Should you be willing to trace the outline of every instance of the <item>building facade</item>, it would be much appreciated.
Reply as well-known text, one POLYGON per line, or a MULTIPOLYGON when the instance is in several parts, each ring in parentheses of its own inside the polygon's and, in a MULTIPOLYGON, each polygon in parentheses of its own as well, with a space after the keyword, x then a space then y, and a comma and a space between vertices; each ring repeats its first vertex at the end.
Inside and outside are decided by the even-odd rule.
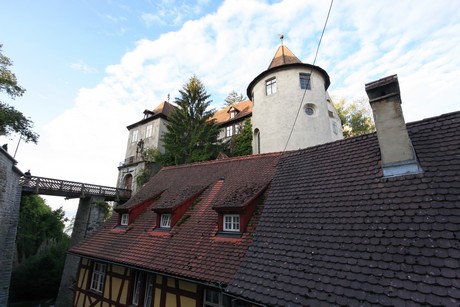
POLYGON ((155 172, 160 168, 152 164, 147 165, 145 153, 148 150, 158 150, 164 154, 164 147, 161 137, 166 131, 166 126, 168 121, 168 117, 174 112, 174 106, 165 101, 156 107, 153 111, 147 110, 143 111, 143 119, 127 127, 129 134, 126 149, 125 159, 120 164, 118 168, 119 172, 117 183, 117 187, 136 191, 139 189, 136 178, 143 175, 146 172, 155 172), (146 169, 148 167, 154 169, 146 169))

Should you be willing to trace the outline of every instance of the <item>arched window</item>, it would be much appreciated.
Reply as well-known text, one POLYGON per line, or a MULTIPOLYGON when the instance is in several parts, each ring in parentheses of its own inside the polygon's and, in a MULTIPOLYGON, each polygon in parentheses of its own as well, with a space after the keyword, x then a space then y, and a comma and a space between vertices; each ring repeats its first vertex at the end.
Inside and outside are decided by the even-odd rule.
POLYGON ((258 128, 257 127, 254 131, 254 154, 260 154, 260 132, 258 128))
POLYGON ((127 174, 124 178, 123 185, 124 189, 132 190, 133 176, 131 174, 127 174))

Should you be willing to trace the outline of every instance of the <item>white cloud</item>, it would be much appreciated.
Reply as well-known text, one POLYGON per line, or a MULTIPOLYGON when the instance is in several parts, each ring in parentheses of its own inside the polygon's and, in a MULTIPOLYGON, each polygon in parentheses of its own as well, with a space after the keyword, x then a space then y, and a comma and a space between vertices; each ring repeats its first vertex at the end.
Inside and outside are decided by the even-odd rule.
MULTIPOLYGON (((121 58, 120 63, 106 67, 105 76, 97 86, 80 90, 72 107, 49 123, 41 134, 39 146, 24 145, 19 160, 23 169, 32 168, 33 173, 60 178, 112 186, 116 183, 118 163, 124 159, 127 136, 126 126, 141 119, 144 108, 152 109, 170 94, 173 101, 179 89, 193 73, 201 78, 216 105, 220 105, 227 94, 233 90, 246 94, 246 88, 250 81, 267 68, 279 44, 278 33, 284 33, 286 45, 304 62, 312 62, 327 11, 329 2, 285 0, 270 4, 265 1, 247 0, 228 0, 223 3, 218 10, 199 19, 186 21, 178 31, 165 33, 155 40, 140 39, 134 47, 121 58)), ((399 76, 406 120, 412 121, 456 110, 460 89, 456 83, 460 80, 460 12, 454 2, 435 3, 431 1, 381 1, 335 1, 316 64, 327 70, 331 77, 330 93, 336 97, 357 98, 365 96, 364 84, 396 72, 399 76)), ((176 20, 181 23, 184 6, 171 11, 161 10, 155 15, 144 14, 144 21, 149 24, 176 20)), ((76 62, 72 68, 88 72, 96 72, 82 62, 76 62)), ((164 8, 173 3, 161 2, 164 8)))

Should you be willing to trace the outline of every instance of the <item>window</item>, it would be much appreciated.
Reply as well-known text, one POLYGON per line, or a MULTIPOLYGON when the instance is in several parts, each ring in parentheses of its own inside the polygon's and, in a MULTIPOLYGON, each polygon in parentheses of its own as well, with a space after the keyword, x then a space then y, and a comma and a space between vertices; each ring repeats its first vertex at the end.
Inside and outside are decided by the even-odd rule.
POLYGON ((132 137, 131 141, 134 143, 135 142, 137 142, 138 138, 138 131, 136 130, 135 129, 132 133, 132 137))
POLYGON ((126 226, 129 224, 129 214, 127 213, 125 213, 121 215, 121 225, 126 226))
POLYGON ((314 115, 315 111, 315 109, 316 109, 314 104, 310 103, 309 103, 305 105, 304 110, 307 115, 310 116, 314 115))
POLYGON ((241 131, 241 124, 236 124, 235 127, 235 134, 239 134, 241 131))
POLYGON ((103 288, 104 284, 106 270, 106 266, 107 265, 96 262, 94 264, 92 276, 91 286, 90 289, 99 292, 103 292, 103 288))
POLYGON ((204 306, 207 307, 230 307, 232 306, 232 302, 231 297, 225 295, 219 291, 210 289, 205 289, 204 298, 204 306))
POLYGON ((141 283, 140 278, 140 274, 139 272, 135 272, 134 280, 133 293, 132 304, 136 306, 137 306, 139 302, 140 290, 141 283))
POLYGON ((153 127, 152 125, 148 125, 146 129, 146 138, 148 138, 152 136, 153 132, 153 127))
POLYGON ((233 135, 233 126, 230 126, 226 127, 226 137, 229 137, 233 135))
POLYGON ((310 82, 310 74, 304 73, 300 73, 299 76, 300 81, 300 85, 301 89, 306 89, 310 90, 311 89, 310 82))
POLYGON ((170 228, 171 222, 171 214, 161 214, 161 216, 160 227, 165 228, 170 228))
POLYGON ((332 127, 334 134, 338 134, 338 126, 336 122, 334 120, 332 123, 332 127))
POLYGON ((240 230, 240 216, 237 214, 227 214, 223 216, 224 221, 223 222, 223 230, 226 231, 239 232, 240 230))
POLYGON ((151 307, 152 303, 153 285, 154 280, 153 275, 148 275, 147 277, 145 289, 144 300, 144 307, 151 307))
POLYGON ((237 113, 237 112, 234 108, 232 111, 231 109, 230 116, 231 119, 235 118, 235 117, 237 113))
POLYGON ((276 93, 277 89, 276 82, 276 78, 272 78, 266 81, 266 94, 267 96, 276 93))

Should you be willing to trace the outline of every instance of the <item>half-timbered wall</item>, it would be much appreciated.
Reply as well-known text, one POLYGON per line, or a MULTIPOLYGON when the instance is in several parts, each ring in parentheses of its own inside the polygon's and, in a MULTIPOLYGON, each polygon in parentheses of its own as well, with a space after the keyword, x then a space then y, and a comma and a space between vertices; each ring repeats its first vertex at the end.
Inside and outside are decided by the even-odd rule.
POLYGON ((74 297, 74 307, 89 307, 87 306, 102 307, 138 306, 149 307, 177 307, 226 306, 245 307, 250 306, 243 302, 222 298, 224 297, 220 289, 212 287, 205 287, 204 285, 158 274, 132 269, 118 265, 100 262, 100 264, 105 265, 105 273, 104 282, 101 293, 92 289, 92 285, 93 273, 95 261, 85 258, 81 258, 74 297), (219 296, 220 303, 214 304, 208 304, 209 296, 211 292, 219 296), (208 292, 208 297, 205 297, 206 291, 208 292))

